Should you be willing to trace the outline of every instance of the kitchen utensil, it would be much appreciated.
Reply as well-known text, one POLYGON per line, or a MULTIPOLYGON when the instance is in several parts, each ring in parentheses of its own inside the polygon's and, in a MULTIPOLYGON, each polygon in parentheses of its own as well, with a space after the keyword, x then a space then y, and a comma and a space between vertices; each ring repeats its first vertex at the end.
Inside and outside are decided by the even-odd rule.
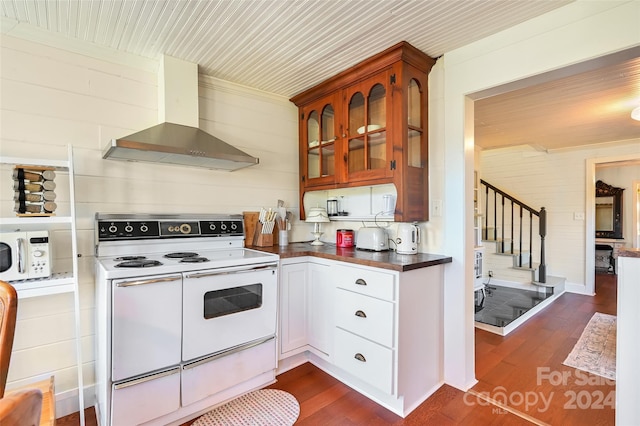
POLYGON ((419 239, 419 228, 415 223, 411 224, 407 223, 399 223, 396 241, 396 252, 399 254, 417 254, 419 239))

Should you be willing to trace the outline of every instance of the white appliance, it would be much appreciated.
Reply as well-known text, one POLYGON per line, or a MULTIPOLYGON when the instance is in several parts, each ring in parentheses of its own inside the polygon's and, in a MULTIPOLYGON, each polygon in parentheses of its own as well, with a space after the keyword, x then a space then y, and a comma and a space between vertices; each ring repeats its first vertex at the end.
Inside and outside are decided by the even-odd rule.
POLYGON ((384 251, 389 249, 388 237, 385 230, 383 228, 373 227, 361 227, 358 231, 356 237, 356 248, 361 250, 384 251))
POLYGON ((96 214, 97 302, 97 412, 100 425, 140 424, 169 424, 273 380, 277 364, 275 343, 277 286, 277 255, 244 248, 242 215, 118 215, 96 214))
POLYGON ((396 252, 399 254, 417 254, 420 235, 418 226, 416 224, 400 223, 398 227, 396 241, 396 252))
POLYGON ((48 231, 34 231, 22 232, 18 231, 16 232, 0 233, 0 280, 7 281, 12 281, 48 277, 51 275, 51 256, 49 242, 49 235, 48 231))

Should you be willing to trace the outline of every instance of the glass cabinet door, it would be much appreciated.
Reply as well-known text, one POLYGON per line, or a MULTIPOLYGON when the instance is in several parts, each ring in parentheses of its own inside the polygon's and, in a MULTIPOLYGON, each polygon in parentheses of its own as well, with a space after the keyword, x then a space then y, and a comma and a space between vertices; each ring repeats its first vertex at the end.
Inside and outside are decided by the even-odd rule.
POLYGON ((306 150, 306 162, 307 184, 315 180, 320 180, 323 182, 327 180, 332 180, 335 174, 335 154, 336 132, 336 120, 334 107, 328 103, 319 103, 307 109, 306 118, 306 136, 305 140, 306 150))
POLYGON ((423 167, 422 160, 422 150, 423 132, 424 130, 422 120, 423 113, 422 108, 423 101, 422 99, 423 93, 418 82, 414 79, 411 79, 408 84, 407 93, 408 121, 408 125, 407 129, 408 135, 407 139, 408 143, 408 161, 407 165, 411 167, 423 167))
POLYGON ((352 179, 354 174, 360 174, 364 172, 368 175, 372 173, 383 175, 388 167, 387 124, 387 91, 384 78, 378 78, 364 82, 353 87, 347 92, 348 103, 347 118, 349 133, 347 148, 347 173, 352 179))

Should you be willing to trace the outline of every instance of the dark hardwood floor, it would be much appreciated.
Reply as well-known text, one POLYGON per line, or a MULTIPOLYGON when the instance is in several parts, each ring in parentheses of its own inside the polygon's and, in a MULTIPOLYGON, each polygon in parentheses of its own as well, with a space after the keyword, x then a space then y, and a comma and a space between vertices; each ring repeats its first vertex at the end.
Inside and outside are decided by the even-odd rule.
MULTIPOLYGON (((614 425, 615 384, 599 377, 561 365, 577 341, 589 320, 595 312, 616 315, 616 276, 596 274, 596 297, 565 294, 536 316, 505 337, 476 329, 476 376, 479 382, 467 393, 445 385, 404 419, 379 406, 309 363, 277 376, 278 382, 269 387, 287 391, 294 395, 300 403, 301 410, 297 425, 524 425, 533 424, 568 425, 614 425), (505 408, 487 403, 487 398, 499 402, 504 402, 505 408)), ((78 413, 58 419, 57 426, 75 426, 79 424, 78 413)), ((94 409, 86 410, 87 426, 96 426, 94 409)))

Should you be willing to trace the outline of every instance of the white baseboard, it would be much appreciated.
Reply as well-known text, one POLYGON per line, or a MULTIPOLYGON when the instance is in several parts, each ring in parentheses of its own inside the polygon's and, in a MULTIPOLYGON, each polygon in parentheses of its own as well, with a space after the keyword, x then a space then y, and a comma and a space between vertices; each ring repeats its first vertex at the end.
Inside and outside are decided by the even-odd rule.
MULTIPOLYGON (((55 397, 56 401, 56 417, 59 418, 72 414, 79 411, 78 389, 76 388, 64 392, 56 393, 55 397)), ((94 385, 84 386, 84 409, 95 405, 95 389, 94 385)))
POLYGON ((565 289, 567 292, 586 295, 590 296, 594 296, 595 294, 587 291, 586 286, 585 284, 566 282, 565 285, 565 289))

